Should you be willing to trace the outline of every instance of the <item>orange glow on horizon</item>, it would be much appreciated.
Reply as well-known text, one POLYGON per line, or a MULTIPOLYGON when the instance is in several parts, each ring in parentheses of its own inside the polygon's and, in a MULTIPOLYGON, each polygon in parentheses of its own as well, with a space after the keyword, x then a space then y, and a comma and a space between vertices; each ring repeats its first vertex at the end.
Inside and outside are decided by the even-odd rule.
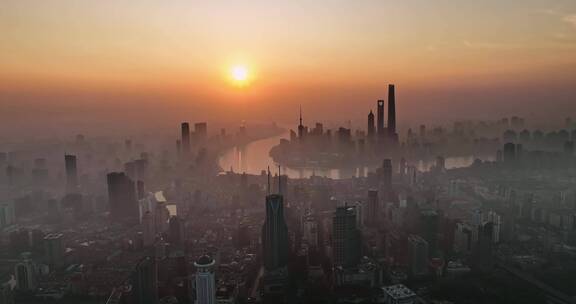
MULTIPOLYGON (((529 1, 520 6, 509 1, 509 9, 502 9, 501 3, 406 1, 369 1, 361 4, 345 1, 315 1, 304 7, 298 3, 260 1, 219 3, 198 1, 176 1, 167 3, 154 1, 32 1, 6 0, 3 4, 0 22, 0 106, 21 104, 17 96, 29 95, 47 108, 60 106, 62 96, 82 95, 101 103, 110 95, 138 99, 145 95, 149 104, 204 107, 220 114, 220 104, 235 110, 244 106, 265 116, 308 103, 319 108, 336 100, 372 103, 371 99, 379 99, 387 83, 396 83, 406 98, 400 100, 423 106, 430 104, 431 98, 415 94, 423 91, 450 92, 442 97, 447 107, 510 86, 510 94, 490 97, 505 104, 511 100, 526 100, 527 106, 545 106, 541 101, 572 98, 576 68, 575 14, 576 0, 552 10, 543 9, 541 1, 529 1), (535 96, 526 90, 553 85, 544 96, 535 96)), ((344 116, 345 112, 334 107, 325 113, 344 116)), ((89 101, 79 101, 73 105, 80 107, 89 101)))

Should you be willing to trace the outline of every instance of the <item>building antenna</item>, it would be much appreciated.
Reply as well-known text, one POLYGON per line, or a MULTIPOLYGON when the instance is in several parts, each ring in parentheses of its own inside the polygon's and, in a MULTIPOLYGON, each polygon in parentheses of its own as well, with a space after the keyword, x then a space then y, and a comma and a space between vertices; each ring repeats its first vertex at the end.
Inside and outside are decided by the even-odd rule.
POLYGON ((300 113, 299 118, 299 125, 302 125, 302 108, 300 104, 299 113, 300 113))
POLYGON ((268 165, 267 174, 267 194, 270 195, 270 169, 268 165))
POLYGON ((281 194, 282 193, 281 186, 281 167, 282 166, 278 165, 278 194, 281 194))

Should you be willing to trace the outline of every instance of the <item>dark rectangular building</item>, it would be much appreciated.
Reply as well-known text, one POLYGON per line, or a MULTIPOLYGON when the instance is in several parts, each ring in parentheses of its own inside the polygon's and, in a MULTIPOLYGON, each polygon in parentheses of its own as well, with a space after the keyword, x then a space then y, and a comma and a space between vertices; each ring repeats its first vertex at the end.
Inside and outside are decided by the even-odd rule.
POLYGON ((355 267, 360 263, 362 246, 361 241, 361 233, 357 226, 356 210, 354 207, 345 206, 337 208, 333 218, 333 264, 344 268, 355 267))
POLYGON ((190 130, 189 123, 184 121, 181 125, 181 135, 182 151, 184 155, 186 155, 190 153, 191 146, 190 145, 190 130))
POLYGON ((124 172, 112 172, 107 175, 108 194, 110 209, 110 214, 113 219, 124 221, 139 218, 139 212, 138 203, 136 197, 136 191, 135 184, 124 172))
POLYGON ((78 187, 77 166, 77 159, 75 155, 70 155, 66 154, 65 159, 66 183, 67 193, 71 193, 76 192, 78 187))
POLYGON ((265 222, 262 228, 262 241, 264 264, 266 270, 274 270, 286 267, 288 260, 288 231, 284 216, 283 200, 283 196, 278 194, 273 194, 266 197, 266 215, 265 222))
POLYGON ((396 121, 395 100, 395 86, 391 83, 388 88, 388 115, 387 128, 389 136, 390 139, 394 139, 396 136, 396 121))

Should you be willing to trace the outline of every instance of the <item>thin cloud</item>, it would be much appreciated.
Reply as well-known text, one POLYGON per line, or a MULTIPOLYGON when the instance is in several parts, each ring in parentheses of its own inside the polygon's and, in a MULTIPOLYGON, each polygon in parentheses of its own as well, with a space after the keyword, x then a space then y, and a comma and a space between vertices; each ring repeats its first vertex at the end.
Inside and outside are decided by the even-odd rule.
POLYGON ((462 41, 463 45, 467 48, 476 49, 513 49, 520 48, 523 46, 516 44, 497 43, 489 42, 473 42, 468 40, 464 40, 462 41))
POLYGON ((561 21, 567 23, 571 25, 576 29, 576 14, 572 14, 566 15, 566 13, 554 8, 547 8, 545 9, 540 9, 535 11, 536 13, 541 14, 559 17, 561 21))
POLYGON ((570 24, 576 29, 576 14, 571 14, 573 15, 568 15, 563 18, 563 21, 570 24))
POLYGON ((544 8, 546 9, 541 9, 535 10, 535 13, 547 15, 561 15, 561 13, 558 9, 554 8, 544 8))
POLYGON ((430 52, 434 52, 438 50, 437 46, 433 44, 426 46, 426 50, 430 52))

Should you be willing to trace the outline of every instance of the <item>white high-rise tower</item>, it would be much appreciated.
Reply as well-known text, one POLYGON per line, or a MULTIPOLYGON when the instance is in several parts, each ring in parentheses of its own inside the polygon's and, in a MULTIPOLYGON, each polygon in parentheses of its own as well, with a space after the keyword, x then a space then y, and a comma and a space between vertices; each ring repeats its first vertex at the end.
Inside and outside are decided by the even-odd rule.
POLYGON ((215 260, 208 256, 209 255, 204 255, 197 260, 194 264, 197 269, 196 278, 196 299, 195 304, 216 304, 216 291, 214 271, 215 260))

